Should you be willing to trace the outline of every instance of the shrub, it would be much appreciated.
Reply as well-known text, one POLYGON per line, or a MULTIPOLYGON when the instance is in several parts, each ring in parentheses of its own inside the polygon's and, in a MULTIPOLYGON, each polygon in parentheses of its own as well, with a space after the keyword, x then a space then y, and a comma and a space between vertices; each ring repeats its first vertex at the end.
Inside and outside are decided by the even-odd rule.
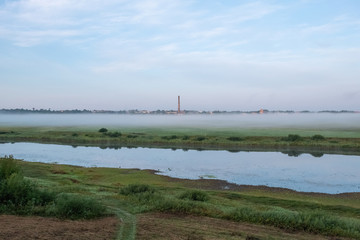
POLYGON ((0 181, 3 179, 8 179, 12 174, 16 173, 20 173, 20 169, 19 167, 14 160, 12 155, 8 156, 10 157, 6 156, 5 157, 0 159, 0 181))
POLYGON ((179 199, 185 199, 195 201, 201 201, 203 202, 209 200, 209 198, 208 194, 202 191, 196 190, 189 190, 180 195, 179 199))
POLYGON ((314 135, 310 138, 313 140, 317 140, 315 141, 321 140, 325 140, 325 137, 321 135, 317 134, 315 135, 314 135))
POLYGON ((122 133, 115 131, 117 132, 109 132, 104 134, 108 136, 111 137, 121 137, 122 135, 122 133))
POLYGON ((120 190, 120 193, 124 195, 129 195, 143 193, 147 192, 150 193, 154 193, 155 191, 155 189, 149 185, 145 184, 130 184, 120 190))
POLYGON ((175 199, 171 199, 167 198, 157 202, 154 207, 157 210, 161 212, 169 212, 187 214, 196 212, 196 207, 193 202, 177 200, 175 199))
POLYGON ((190 138, 190 137, 186 135, 182 137, 182 140, 189 140, 190 138))
POLYGON ((169 140, 173 140, 179 138, 175 135, 171 135, 173 136, 163 136, 162 139, 169 140))
POLYGON ((104 133, 108 132, 108 129, 104 128, 100 128, 99 131, 100 133, 104 133))
POLYGON ((288 136, 281 139, 281 140, 286 141, 288 141, 293 142, 302 140, 302 137, 296 134, 289 134, 288 136))
POLYGON ((94 199, 71 194, 59 194, 55 201, 55 205, 53 207, 49 212, 60 218, 81 219, 87 219, 99 217, 103 215, 105 211, 105 207, 94 199))
POLYGON ((13 173, 10 177, 5 180, 4 179, 1 183, 0 190, 0 202, 4 204, 11 204, 17 206, 21 206, 25 205, 34 198, 35 198, 35 187, 30 181, 25 179, 18 173, 13 173))
POLYGON ((205 137, 201 136, 200 136, 196 138, 197 141, 201 141, 205 140, 205 137))
POLYGON ((242 141, 245 139, 238 137, 228 137, 227 139, 230 141, 242 141))
POLYGON ((54 200, 55 196, 53 192, 43 191, 39 190, 36 185, 29 180, 25 179, 22 175, 20 169, 13 158, 11 157, 0 158, 0 172, 1 176, 0 181, 0 202, 2 206, 0 212, 14 213, 21 214, 31 214, 35 211, 34 208, 36 206, 43 206, 54 200))

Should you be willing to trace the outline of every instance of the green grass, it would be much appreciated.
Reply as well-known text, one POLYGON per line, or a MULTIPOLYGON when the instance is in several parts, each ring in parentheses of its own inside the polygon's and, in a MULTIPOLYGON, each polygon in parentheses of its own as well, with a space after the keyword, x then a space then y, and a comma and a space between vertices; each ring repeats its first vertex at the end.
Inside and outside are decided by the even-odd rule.
MULTIPOLYGON (((37 189, 44 192, 50 189, 56 193, 55 198, 50 196, 49 204, 42 204, 46 206, 45 213, 62 218, 89 218, 107 211, 101 206, 105 206, 113 213, 128 219, 129 227, 121 231, 132 233, 135 231, 134 214, 149 212, 162 212, 182 215, 186 214, 216 218, 234 221, 245 222, 272 226, 290 231, 306 232, 314 234, 354 238, 360 238, 360 202, 358 193, 343 195, 310 194, 284 190, 271 191, 273 190, 253 189, 240 191, 216 190, 216 183, 213 190, 204 190, 217 180, 196 181, 192 180, 172 180, 167 177, 154 174, 150 171, 143 171, 135 169, 87 168, 73 166, 16 161, 17 171, 21 171, 25 179, 35 185, 37 189)), ((4 164, 9 167, 14 164, 4 164)), ((40 213, 35 211, 28 214, 40 213)))
MULTIPOLYGON (((169 191, 146 191, 137 191, 133 194, 128 194, 126 198, 133 206, 132 208, 134 213, 139 213, 153 211, 182 214, 189 214, 219 218, 242 222, 246 222, 273 226, 291 231, 303 231, 311 233, 358 238, 360 237, 360 228, 359 209, 353 209, 352 217, 346 217, 350 208, 345 208, 337 207, 335 215, 332 208, 323 208, 319 203, 310 208, 311 204, 298 201, 276 201, 278 206, 273 205, 275 199, 267 198, 259 200, 256 198, 247 198, 247 204, 239 204, 239 202, 233 202, 225 204, 218 198, 215 200, 213 196, 214 192, 209 194, 203 191, 195 190, 187 190, 181 194, 178 198, 169 191)), ((151 189, 150 186, 146 187, 151 189)))
POLYGON ((162 129, 154 128, 143 128, 137 129, 125 128, 121 129, 115 128, 110 128, 106 131, 101 129, 71 128, 48 128, 44 127, 34 128, 7 128, 1 127, 0 141, 7 142, 29 142, 50 143, 74 145, 75 146, 79 145, 107 147, 151 147, 174 148, 197 149, 218 149, 235 151, 246 150, 261 150, 292 151, 334 153, 360 154, 360 132, 358 129, 326 130, 286 129, 211 129, 189 128, 183 129, 166 128, 162 129))
POLYGON ((91 198, 78 195, 61 194, 50 190, 48 187, 39 188, 35 182, 24 177, 17 161, 11 157, 0 158, 0 213, 31 215, 54 216, 62 218, 77 219, 87 219, 104 216, 105 207, 95 200, 91 198))

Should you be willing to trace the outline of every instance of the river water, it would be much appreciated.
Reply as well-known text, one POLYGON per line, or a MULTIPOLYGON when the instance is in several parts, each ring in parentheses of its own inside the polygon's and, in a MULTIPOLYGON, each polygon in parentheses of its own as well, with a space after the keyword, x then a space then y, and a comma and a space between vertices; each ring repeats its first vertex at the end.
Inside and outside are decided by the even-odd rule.
POLYGON ((297 191, 331 193, 360 192, 360 156, 338 155, 332 155, 326 154, 321 157, 315 157, 309 154, 302 154, 295 158, 279 152, 242 152, 182 150, 138 148, 104 149, 97 147, 75 147, 62 145, 27 143, 5 143, 0 145, 0 156, 12 154, 16 158, 22 159, 26 161, 65 164, 90 167, 133 168, 158 170, 160 174, 172 177, 192 179, 207 178, 221 179, 232 183, 250 185, 263 185, 273 187, 289 188, 297 191))

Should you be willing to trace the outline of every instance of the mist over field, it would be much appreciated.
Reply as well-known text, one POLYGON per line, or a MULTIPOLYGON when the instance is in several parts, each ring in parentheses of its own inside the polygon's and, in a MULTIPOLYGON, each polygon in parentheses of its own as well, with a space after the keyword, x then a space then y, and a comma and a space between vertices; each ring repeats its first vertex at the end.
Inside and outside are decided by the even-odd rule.
POLYGON ((356 113, 344 113, 340 114, 322 113, 273 113, 271 114, 243 114, 189 115, 141 115, 119 114, 0 114, 0 126, 45 126, 58 127, 62 126, 87 127, 168 127, 199 128, 290 128, 323 129, 360 129, 360 114, 356 113))

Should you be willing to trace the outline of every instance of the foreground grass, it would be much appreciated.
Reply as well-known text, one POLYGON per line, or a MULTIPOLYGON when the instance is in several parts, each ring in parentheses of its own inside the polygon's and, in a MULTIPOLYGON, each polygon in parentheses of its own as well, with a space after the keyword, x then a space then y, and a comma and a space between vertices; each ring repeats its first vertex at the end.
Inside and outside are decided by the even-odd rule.
POLYGON ((256 188, 246 189, 239 191, 218 189, 217 180, 178 180, 154 174, 149 171, 142 171, 134 169, 86 168, 63 165, 24 162, 18 161, 26 179, 35 183, 39 188, 44 190, 50 188, 54 191, 94 198, 106 205, 115 213, 125 215, 131 218, 129 231, 135 231, 134 221, 128 213, 134 214, 153 213, 158 212, 182 216, 204 216, 228 221, 243 222, 271 226, 288 231, 303 232, 356 239, 360 239, 360 202, 358 193, 337 195, 299 193, 287 190, 277 190, 256 188))
POLYGON ((32 181, 24 177, 20 168, 15 160, 11 157, 0 158, 0 213, 11 214, 31 215, 54 216, 59 218, 76 219, 89 219, 104 216, 105 209, 106 208, 93 199, 78 195, 62 193, 46 189, 41 189, 32 181))
POLYGON ((307 152, 316 154, 327 153, 339 153, 360 155, 360 134, 358 129, 352 130, 324 131, 289 129, 264 129, 260 130, 242 129, 210 129, 212 130, 190 128, 186 129, 165 128, 165 129, 148 128, 142 129, 109 129, 104 128, 98 129, 74 128, 48 128, 44 127, 16 128, 2 127, 0 130, 0 141, 5 142, 27 142, 50 143, 78 145, 87 145, 105 147, 157 147, 172 148, 195 149, 216 149, 236 151, 245 150, 290 151, 307 152))

